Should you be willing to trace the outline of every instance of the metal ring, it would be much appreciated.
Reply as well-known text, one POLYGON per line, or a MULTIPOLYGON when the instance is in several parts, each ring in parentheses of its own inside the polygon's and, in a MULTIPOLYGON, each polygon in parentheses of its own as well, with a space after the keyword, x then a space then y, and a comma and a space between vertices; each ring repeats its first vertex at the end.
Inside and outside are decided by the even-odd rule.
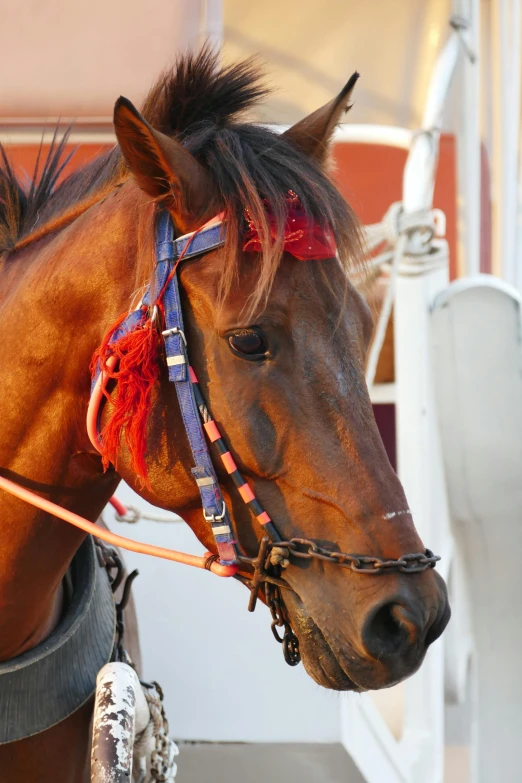
POLYGON ((222 510, 221 514, 217 515, 207 515, 204 508, 203 509, 203 514, 206 521, 214 522, 217 521, 221 521, 224 517, 226 513, 226 508, 224 500, 222 503, 222 510))
POLYGON ((154 305, 151 312, 150 319, 152 323, 156 323, 158 321, 159 309, 157 305, 154 305))
POLYGON ((214 554, 210 554, 205 561, 204 566, 206 570, 210 571, 212 566, 214 562, 219 562, 219 555, 214 554))

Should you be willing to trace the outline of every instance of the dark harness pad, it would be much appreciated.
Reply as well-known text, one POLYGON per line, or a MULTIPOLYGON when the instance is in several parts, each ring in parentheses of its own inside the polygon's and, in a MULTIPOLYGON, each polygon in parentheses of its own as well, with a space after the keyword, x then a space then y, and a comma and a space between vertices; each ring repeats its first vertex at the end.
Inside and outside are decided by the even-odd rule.
POLYGON ((78 550, 71 564, 72 597, 61 621, 49 637, 38 646, 9 661, 0 663, 0 744, 13 742, 45 731, 68 717, 80 707, 94 694, 97 673, 111 658, 114 645, 116 616, 113 597, 106 570, 98 562, 93 539, 89 536, 78 550))

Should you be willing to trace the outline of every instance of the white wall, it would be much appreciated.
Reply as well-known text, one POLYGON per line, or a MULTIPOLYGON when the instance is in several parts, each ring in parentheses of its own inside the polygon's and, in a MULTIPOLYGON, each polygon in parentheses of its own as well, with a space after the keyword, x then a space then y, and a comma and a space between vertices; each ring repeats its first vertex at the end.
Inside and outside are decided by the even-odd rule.
MULTIPOLYGON (((260 602, 254 615, 247 612, 248 591, 233 579, 221 579, 205 571, 132 553, 124 553, 128 568, 139 568, 141 574, 134 584, 140 626, 145 678, 158 680, 166 692, 166 702, 172 735, 176 738, 225 741, 288 742, 339 742, 339 695, 320 688, 306 674, 302 666, 290 669, 284 661, 281 649, 271 636, 269 611, 260 602)), ((188 527, 180 522, 170 524, 143 522, 133 526, 114 522, 108 509, 104 517, 115 532, 144 541, 196 553, 205 551, 188 527)), ((122 484, 116 494, 123 502, 159 513, 122 484)))

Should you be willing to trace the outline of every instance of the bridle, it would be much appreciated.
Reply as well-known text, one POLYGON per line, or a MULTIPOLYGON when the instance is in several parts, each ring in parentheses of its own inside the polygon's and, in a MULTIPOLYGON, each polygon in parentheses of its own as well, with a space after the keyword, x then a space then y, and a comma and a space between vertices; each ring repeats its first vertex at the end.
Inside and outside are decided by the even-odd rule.
MULTIPOLYGON (((296 538, 287 541, 282 539, 274 523, 239 470, 233 457, 207 407, 195 373, 190 364, 179 291, 178 271, 180 261, 201 256, 223 245, 225 241, 225 227, 221 220, 211 221, 198 231, 175 239, 172 219, 168 212, 160 212, 157 217, 155 242, 156 264, 152 280, 138 310, 131 313, 121 326, 114 339, 135 326, 144 311, 151 317, 165 320, 160 326, 164 342, 169 381, 174 382, 184 426, 194 461, 192 472, 200 493, 204 518, 210 524, 218 554, 208 558, 208 567, 217 560, 226 565, 244 566, 253 572, 251 576, 236 573, 236 577, 250 588, 249 610, 254 612, 260 588, 264 587, 266 601, 272 614, 272 629, 277 640, 282 643, 285 658, 292 666, 300 661, 298 640, 291 628, 280 590, 293 590, 280 573, 294 560, 317 559, 346 567, 363 574, 377 574, 394 570, 406 573, 416 573, 434 567, 439 558, 430 551, 406 554, 397 559, 385 560, 372 556, 359 556, 327 549, 308 539, 296 538), (263 531, 258 553, 255 558, 247 557, 241 550, 233 532, 227 507, 222 495, 207 441, 212 445, 243 502, 247 505, 263 531), (285 630, 282 638, 276 630, 282 626, 285 630), (162 299, 160 310, 157 298, 160 294, 162 299)), ((89 434, 94 445, 99 446, 99 421, 101 409, 100 405, 89 417, 89 434)), ((95 384, 102 385, 101 371, 95 384)))
MULTIPOLYGON (((364 556, 339 552, 303 538, 282 539, 274 523, 237 467, 236 463, 207 407, 195 373, 189 363, 187 338, 185 334, 179 289, 178 270, 181 261, 201 256, 222 246, 225 241, 225 226, 222 220, 214 219, 197 231, 175 239, 173 222, 168 212, 160 211, 157 217, 155 233, 155 269, 149 286, 138 308, 130 313, 111 336, 112 344, 151 318, 162 333, 169 379, 175 387, 185 430, 194 461, 192 472, 200 494, 204 518, 211 528, 218 553, 198 557, 133 541, 101 529, 96 525, 0 476, 1 488, 113 545, 207 569, 221 576, 234 576, 250 588, 249 611, 254 611, 260 589, 264 588, 265 599, 271 613, 274 637, 282 644, 285 660, 295 666, 300 660, 298 639, 291 627, 281 591, 294 589, 280 576, 293 561, 315 559, 349 568, 357 573, 376 575, 392 571, 410 574, 432 569, 440 558, 431 552, 405 554, 399 558, 386 560, 373 556, 364 556), (245 556, 236 540, 209 449, 208 442, 219 456, 233 485, 263 530, 257 557, 245 556), (240 568, 250 573, 238 573, 240 568)), ((103 367, 98 366, 93 381, 87 417, 87 429, 91 442, 98 451, 101 447, 100 430, 102 403, 108 395, 106 389, 110 376, 103 367)), ((108 356, 105 367, 114 369, 114 357, 108 356)))

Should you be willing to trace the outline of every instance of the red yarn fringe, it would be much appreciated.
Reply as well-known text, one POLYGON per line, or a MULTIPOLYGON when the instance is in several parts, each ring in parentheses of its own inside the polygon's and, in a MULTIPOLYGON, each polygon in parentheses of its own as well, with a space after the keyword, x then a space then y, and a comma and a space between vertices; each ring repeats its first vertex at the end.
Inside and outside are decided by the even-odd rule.
POLYGON ((127 315, 123 315, 111 328, 93 357, 91 368, 95 369, 98 363, 110 378, 117 380, 116 390, 113 396, 106 392, 106 396, 113 409, 108 420, 101 433, 101 451, 104 469, 111 463, 117 467, 117 460, 122 440, 124 440, 130 455, 132 470, 148 484, 147 466, 145 460, 147 422, 151 407, 151 393, 159 371, 158 359, 159 335, 153 323, 149 320, 145 320, 131 331, 111 344, 110 339, 116 328, 121 325, 127 315), (112 372, 107 366, 106 361, 111 356, 116 356, 118 361, 112 372))

